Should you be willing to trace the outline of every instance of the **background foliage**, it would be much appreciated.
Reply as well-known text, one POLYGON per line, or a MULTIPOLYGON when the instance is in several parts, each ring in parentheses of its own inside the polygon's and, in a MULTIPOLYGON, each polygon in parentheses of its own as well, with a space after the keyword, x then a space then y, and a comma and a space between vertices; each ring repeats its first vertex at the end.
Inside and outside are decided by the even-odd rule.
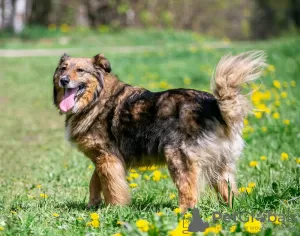
POLYGON ((294 32, 298 30, 300 26, 300 0, 287 0, 283 1, 267 0, 255 0, 251 1, 245 0, 156 0, 151 1, 145 0, 33 0, 0 0, 0 28, 7 29, 14 27, 14 21, 22 20, 23 24, 48 26, 49 25, 59 25, 66 24, 71 26, 92 27, 96 29, 100 27, 104 30, 108 27, 113 29, 117 29, 127 27, 149 27, 173 29, 187 29, 220 37, 227 37, 237 39, 262 39, 290 32, 294 32), (23 7, 23 11, 15 11, 18 4, 23 7))

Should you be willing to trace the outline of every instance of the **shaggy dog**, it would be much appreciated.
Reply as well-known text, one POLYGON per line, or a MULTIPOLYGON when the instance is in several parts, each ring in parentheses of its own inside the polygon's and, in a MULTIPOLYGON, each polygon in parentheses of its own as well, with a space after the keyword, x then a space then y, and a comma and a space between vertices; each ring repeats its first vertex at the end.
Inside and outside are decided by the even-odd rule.
POLYGON ((234 56, 224 56, 217 66, 212 83, 213 95, 209 93, 190 89, 173 89, 161 92, 153 92, 121 82, 112 72, 110 62, 100 53, 92 58, 73 58, 65 54, 61 58, 55 71, 53 79, 54 89, 54 104, 65 116, 66 138, 71 142, 94 163, 95 169, 90 181, 90 196, 88 206, 97 206, 101 201, 101 192, 107 204, 127 204, 131 201, 128 186, 126 179, 126 168, 134 166, 161 164, 167 163, 170 174, 178 190, 180 207, 184 210, 194 207, 197 202, 199 191, 206 182, 215 189, 225 201, 231 204, 233 194, 237 192, 235 174, 237 161, 242 152, 244 144, 242 137, 243 121, 251 107, 246 97, 241 92, 243 84, 258 78, 265 65, 264 56, 261 52, 249 52, 234 56))

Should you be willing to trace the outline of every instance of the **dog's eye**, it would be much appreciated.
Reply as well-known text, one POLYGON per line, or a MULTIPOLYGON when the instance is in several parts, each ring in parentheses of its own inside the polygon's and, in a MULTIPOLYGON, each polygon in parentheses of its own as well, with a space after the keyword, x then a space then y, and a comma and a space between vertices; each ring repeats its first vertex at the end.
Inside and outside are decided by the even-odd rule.
POLYGON ((81 73, 85 71, 84 70, 80 68, 76 70, 78 71, 77 72, 81 73))
POLYGON ((64 66, 60 68, 62 69, 60 70, 65 71, 67 67, 65 66, 64 66))

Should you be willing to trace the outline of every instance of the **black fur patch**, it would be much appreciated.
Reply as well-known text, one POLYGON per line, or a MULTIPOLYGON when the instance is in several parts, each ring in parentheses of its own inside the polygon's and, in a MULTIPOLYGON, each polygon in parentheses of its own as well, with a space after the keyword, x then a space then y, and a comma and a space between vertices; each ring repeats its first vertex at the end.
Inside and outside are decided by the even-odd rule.
POLYGON ((175 89, 162 92, 153 93, 147 90, 130 96, 124 101, 119 116, 119 122, 117 127, 113 127, 113 135, 117 137, 116 141, 125 160, 131 162, 135 157, 134 162, 139 162, 146 156, 160 156, 164 146, 169 145, 179 145, 183 139, 185 140, 200 135, 208 130, 212 130, 216 127, 216 123, 225 124, 220 112, 216 99, 211 94, 194 90, 180 89, 175 89), (169 113, 167 117, 163 116, 166 105, 169 113))

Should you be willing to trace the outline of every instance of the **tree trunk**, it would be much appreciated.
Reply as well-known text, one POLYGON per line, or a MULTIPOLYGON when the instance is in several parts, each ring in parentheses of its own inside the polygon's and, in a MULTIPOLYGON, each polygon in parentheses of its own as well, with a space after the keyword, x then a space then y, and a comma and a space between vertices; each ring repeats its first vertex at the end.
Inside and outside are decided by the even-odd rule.
POLYGON ((26 14, 26 0, 16 0, 15 4, 15 8, 13 22, 13 29, 16 34, 18 34, 22 32, 25 26, 26 14))

